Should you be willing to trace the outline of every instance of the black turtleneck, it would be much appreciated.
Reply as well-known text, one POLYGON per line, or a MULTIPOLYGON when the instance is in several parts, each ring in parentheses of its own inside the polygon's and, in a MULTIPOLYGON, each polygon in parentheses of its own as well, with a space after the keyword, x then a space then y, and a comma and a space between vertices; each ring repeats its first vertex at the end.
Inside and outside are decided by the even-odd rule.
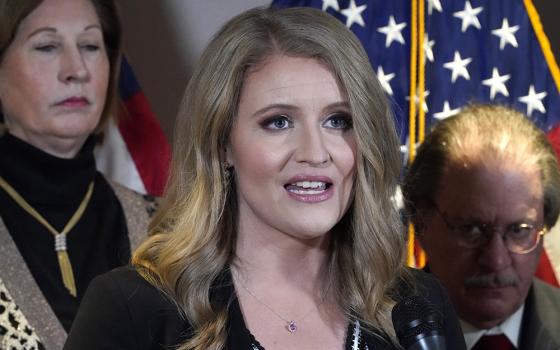
POLYGON ((94 189, 89 203, 82 217, 67 236, 68 252, 73 269, 77 290, 77 298, 72 297, 64 287, 54 246, 54 238, 52 234, 17 204, 5 191, 0 188, 0 214, 15 243, 39 287, 64 327, 68 332, 76 314, 78 306, 90 281, 97 275, 127 263, 130 258, 130 247, 124 212, 114 192, 103 176, 96 169, 93 153, 94 141, 91 137, 73 159, 64 159, 53 156, 7 133, 0 137, 0 175, 57 230, 61 231, 78 207, 85 195, 90 182, 94 181, 94 189))

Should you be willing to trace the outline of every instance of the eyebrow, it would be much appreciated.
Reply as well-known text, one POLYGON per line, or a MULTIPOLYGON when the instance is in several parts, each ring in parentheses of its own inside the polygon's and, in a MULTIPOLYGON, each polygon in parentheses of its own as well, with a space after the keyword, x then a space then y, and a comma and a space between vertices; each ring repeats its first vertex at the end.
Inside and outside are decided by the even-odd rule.
POLYGON ((294 106, 289 104, 275 103, 277 104, 272 104, 258 110, 252 114, 252 117, 267 113, 268 111, 276 109, 283 109, 291 111, 297 110, 297 107, 294 106))
MULTIPOLYGON (((278 109, 284 109, 289 111, 293 111, 298 109, 298 107, 289 104, 275 103, 277 104, 272 104, 260 109, 253 113, 253 117, 263 114, 264 114, 271 110, 278 109)), ((350 109, 350 104, 346 101, 340 101, 342 102, 337 102, 330 104, 323 109, 327 110, 335 108, 343 108, 350 109)))
MULTIPOLYGON (((37 34, 44 31, 53 33, 57 33, 58 32, 56 28, 52 27, 41 27, 31 32, 27 37, 28 39, 37 34)), ((93 29, 97 29, 101 31, 102 31, 102 29, 100 25, 96 24, 93 24, 86 26, 83 31, 87 31, 93 29)))
POLYGON ((325 109, 342 108, 350 109, 350 105, 348 101, 343 101, 334 103, 328 105, 325 109))

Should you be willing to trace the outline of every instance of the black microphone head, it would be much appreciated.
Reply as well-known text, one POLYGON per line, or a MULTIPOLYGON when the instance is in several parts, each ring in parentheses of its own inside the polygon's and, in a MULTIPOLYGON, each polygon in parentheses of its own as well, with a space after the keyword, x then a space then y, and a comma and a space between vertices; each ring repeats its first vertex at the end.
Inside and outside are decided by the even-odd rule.
POLYGON ((440 312, 427 300, 420 296, 411 296, 402 300, 395 305, 392 311, 392 319, 395 330, 400 343, 405 349, 409 349, 413 345, 427 337, 444 337, 443 323, 440 312))

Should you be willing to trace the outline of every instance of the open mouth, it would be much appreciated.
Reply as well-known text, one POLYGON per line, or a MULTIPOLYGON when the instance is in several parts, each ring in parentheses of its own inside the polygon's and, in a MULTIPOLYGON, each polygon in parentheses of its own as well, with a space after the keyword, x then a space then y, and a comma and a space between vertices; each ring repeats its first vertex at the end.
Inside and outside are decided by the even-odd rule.
POLYGON ((295 194, 304 195, 309 195, 320 194, 324 192, 332 186, 332 183, 325 182, 319 181, 299 181, 297 182, 291 183, 284 186, 288 191, 295 194))

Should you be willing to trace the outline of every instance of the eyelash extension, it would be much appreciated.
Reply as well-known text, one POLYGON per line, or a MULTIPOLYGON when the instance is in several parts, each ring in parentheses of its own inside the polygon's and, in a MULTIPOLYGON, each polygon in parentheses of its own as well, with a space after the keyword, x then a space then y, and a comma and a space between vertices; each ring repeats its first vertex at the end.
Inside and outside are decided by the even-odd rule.
POLYGON ((271 127, 272 124, 277 121, 285 121, 288 123, 287 128, 291 127, 293 124, 292 120, 287 116, 285 115, 277 115, 270 117, 266 118, 259 123, 260 124, 262 128, 269 130, 275 131, 279 130, 283 130, 286 128, 277 128, 271 127))
POLYGON ((353 120, 350 114, 344 112, 340 112, 338 113, 334 113, 327 117, 325 121, 325 123, 326 123, 333 120, 334 119, 342 120, 347 124, 343 127, 338 129, 347 130, 353 128, 353 120))
MULTIPOLYGON (((323 120, 322 125, 325 127, 336 130, 340 130, 345 131, 353 128, 353 121, 351 116, 348 113, 342 112, 340 113, 334 113, 328 116, 323 120), (329 126, 328 124, 334 121, 338 121, 344 124, 340 126, 329 126)), ((259 123, 262 128, 267 130, 274 131, 279 131, 287 129, 293 127, 293 122, 289 116, 283 115, 276 115, 266 118, 259 123), (274 122, 284 122, 288 124, 281 127, 275 127, 274 122)))

